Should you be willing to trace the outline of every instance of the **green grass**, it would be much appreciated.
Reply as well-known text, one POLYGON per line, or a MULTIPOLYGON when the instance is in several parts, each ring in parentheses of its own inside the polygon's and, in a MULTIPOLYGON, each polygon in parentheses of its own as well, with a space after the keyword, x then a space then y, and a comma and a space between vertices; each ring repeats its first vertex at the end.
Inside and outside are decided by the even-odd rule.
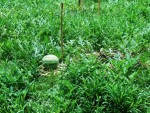
POLYGON ((3 113, 55 113, 150 113, 150 0, 114 0, 102 0, 101 2, 100 15, 97 11, 97 4, 96 0, 92 0, 84 1, 84 5, 83 10, 79 9, 77 0, 66 0, 64 6, 64 47, 65 51, 64 56, 64 62, 67 66, 66 70, 56 74, 52 72, 46 77, 41 75, 40 68, 42 57, 48 54, 54 54, 61 58, 60 37, 60 1, 58 0, 53 1, 47 0, 15 0, 11 1, 7 0, 1 0, 0 3, 0 112, 3 113), (99 52, 99 57, 92 54, 93 52, 99 52))

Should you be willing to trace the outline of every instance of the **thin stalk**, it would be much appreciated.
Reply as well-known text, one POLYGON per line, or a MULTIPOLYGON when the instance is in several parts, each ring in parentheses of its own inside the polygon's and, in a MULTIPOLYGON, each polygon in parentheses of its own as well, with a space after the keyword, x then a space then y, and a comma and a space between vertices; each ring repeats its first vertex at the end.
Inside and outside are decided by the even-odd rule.
POLYGON ((100 0, 98 0, 98 13, 100 13, 100 0))
POLYGON ((80 8, 82 9, 83 1, 84 0, 79 0, 78 3, 80 8))
POLYGON ((60 36, 61 44, 61 54, 62 54, 61 58, 63 61, 64 54, 63 41, 63 13, 64 5, 65 4, 61 3, 61 10, 60 23, 60 28, 61 32, 60 36))

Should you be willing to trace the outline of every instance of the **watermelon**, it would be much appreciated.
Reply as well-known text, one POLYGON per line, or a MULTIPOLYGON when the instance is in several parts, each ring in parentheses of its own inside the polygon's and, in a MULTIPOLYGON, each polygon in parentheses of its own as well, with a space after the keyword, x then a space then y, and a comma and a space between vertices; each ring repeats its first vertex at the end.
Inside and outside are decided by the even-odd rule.
POLYGON ((48 68, 51 69, 57 68, 58 64, 59 64, 59 60, 57 56, 53 55, 49 54, 51 55, 47 55, 42 58, 42 63, 44 67, 48 69, 48 68))

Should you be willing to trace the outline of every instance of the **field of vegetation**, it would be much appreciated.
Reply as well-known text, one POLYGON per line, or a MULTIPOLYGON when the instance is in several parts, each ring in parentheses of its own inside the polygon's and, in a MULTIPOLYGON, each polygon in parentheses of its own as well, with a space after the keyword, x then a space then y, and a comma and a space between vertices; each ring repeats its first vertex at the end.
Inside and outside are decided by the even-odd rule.
POLYGON ((45 72, 41 72, 41 61, 43 57, 48 54, 53 54, 61 58, 60 33, 60 0, 0 0, 0 113, 150 113, 150 0, 100 0, 101 2, 100 12, 98 12, 98 5, 97 0, 84 0, 83 8, 79 8, 78 4, 78 0, 64 0, 64 33, 64 56, 63 63, 66 65, 64 69, 57 71, 52 69, 49 73, 45 72), (45 76, 42 74, 44 73, 48 74, 45 76))

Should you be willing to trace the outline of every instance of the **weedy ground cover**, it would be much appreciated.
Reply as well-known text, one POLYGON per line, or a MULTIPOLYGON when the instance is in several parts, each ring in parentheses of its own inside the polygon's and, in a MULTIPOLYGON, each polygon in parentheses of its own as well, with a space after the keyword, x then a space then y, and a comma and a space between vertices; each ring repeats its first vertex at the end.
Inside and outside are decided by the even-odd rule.
POLYGON ((56 74, 52 72, 48 77, 42 76, 39 69, 42 57, 49 53, 57 55, 60 59, 61 55, 60 40, 60 1, 58 0, 53 1, 47 0, 15 0, 11 1, 5 0, 1 0, 0 3, 0 112, 4 113, 31 112, 51 113, 55 112, 57 113, 61 112, 68 113, 68 112, 91 113, 150 113, 150 107, 150 50, 150 0, 134 0, 130 1, 118 0, 102 0, 101 2, 100 15, 97 11, 97 1, 88 0, 84 2, 82 10, 79 8, 77 0, 66 0, 64 4, 64 62, 67 66, 66 70, 56 74), (98 55, 91 54, 96 51, 98 55))

